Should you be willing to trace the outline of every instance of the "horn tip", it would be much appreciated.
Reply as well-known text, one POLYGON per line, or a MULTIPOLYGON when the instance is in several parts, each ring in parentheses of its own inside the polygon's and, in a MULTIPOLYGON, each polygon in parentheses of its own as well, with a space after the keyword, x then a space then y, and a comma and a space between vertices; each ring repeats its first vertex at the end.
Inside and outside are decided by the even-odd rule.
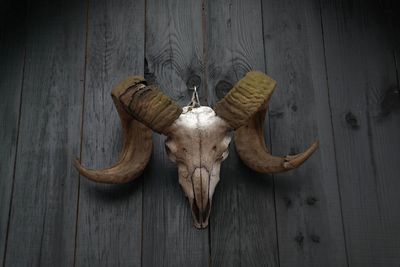
POLYGON ((82 165, 79 158, 74 158, 73 160, 73 164, 76 169, 79 173, 81 175, 85 177, 90 180, 97 182, 103 183, 107 183, 105 182, 104 182, 100 179, 98 179, 98 178, 95 171, 93 170, 87 169, 83 166, 82 165))
POLYGON ((73 165, 78 172, 82 175, 87 176, 87 170, 82 165, 79 158, 74 158, 72 164, 73 162, 73 165))
POLYGON ((284 161, 283 166, 286 170, 290 170, 298 167, 304 163, 308 158, 310 158, 313 153, 318 149, 319 145, 319 140, 317 140, 313 143, 312 143, 310 147, 305 151, 303 153, 292 156, 286 156, 285 159, 285 163, 284 161))
POLYGON ((309 149, 309 150, 313 150, 311 151, 313 152, 318 149, 320 144, 319 140, 317 140, 313 142, 309 149))
POLYGON ((73 158, 72 162, 74 167, 77 169, 79 169, 81 166, 80 159, 78 158, 73 158))

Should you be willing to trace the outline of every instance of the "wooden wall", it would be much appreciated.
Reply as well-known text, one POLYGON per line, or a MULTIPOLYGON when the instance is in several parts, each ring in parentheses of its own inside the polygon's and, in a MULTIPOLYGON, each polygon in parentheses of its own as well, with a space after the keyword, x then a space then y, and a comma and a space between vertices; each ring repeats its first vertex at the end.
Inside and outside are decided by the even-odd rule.
POLYGON ((1 0, 0 6, 0 263, 4 266, 335 266, 399 266, 400 262, 400 90, 399 80, 400 48, 398 10, 395 1, 327 0, 296 1, 292 0, 122 0, 100 1, 1 0), (109 165, 117 159, 121 146, 121 126, 110 96, 111 88, 126 76, 136 74, 143 75, 183 106, 191 100, 187 84, 198 84, 201 102, 213 106, 248 70, 262 70, 277 80, 278 86, 271 100, 265 138, 274 155, 283 155, 302 151, 315 139, 320 139, 320 150, 298 170, 274 175, 256 174, 243 165, 231 145, 229 158, 222 164, 221 181, 214 196, 210 225, 205 231, 193 228, 190 209, 178 184, 176 167, 166 158, 162 136, 154 135, 154 150, 150 164, 140 179, 125 185, 98 185, 80 177, 71 164, 73 157, 78 156, 85 165, 98 168, 109 165))

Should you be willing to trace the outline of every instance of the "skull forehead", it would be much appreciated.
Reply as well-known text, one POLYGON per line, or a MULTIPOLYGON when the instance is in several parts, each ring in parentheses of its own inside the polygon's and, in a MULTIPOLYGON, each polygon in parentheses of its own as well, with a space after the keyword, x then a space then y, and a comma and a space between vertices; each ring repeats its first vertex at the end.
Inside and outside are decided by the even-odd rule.
POLYGON ((190 131, 202 133, 213 132, 218 132, 220 129, 225 131, 228 127, 228 125, 225 121, 218 117, 212 108, 205 106, 195 108, 187 107, 183 107, 183 112, 175 122, 175 130, 183 129, 186 131, 190 131))
POLYGON ((231 138, 230 129, 228 123, 216 115, 212 108, 205 106, 195 108, 184 107, 181 115, 170 128, 170 132, 165 143, 169 158, 173 161, 185 162, 185 165, 189 168, 197 166, 206 166, 211 168, 220 157, 226 158, 223 154, 228 148, 231 138))

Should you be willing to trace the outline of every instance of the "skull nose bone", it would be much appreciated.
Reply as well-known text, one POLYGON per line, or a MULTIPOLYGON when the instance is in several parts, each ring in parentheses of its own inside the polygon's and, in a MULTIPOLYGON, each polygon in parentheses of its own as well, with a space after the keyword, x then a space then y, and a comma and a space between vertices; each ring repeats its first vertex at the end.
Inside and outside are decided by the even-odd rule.
POLYGON ((209 200, 204 210, 202 211, 201 212, 199 208, 196 203, 196 202, 193 203, 192 210, 193 214, 195 218, 195 222, 194 223, 197 228, 206 228, 208 225, 208 220, 211 206, 209 200))
POLYGON ((195 216, 199 223, 205 223, 208 217, 209 212, 210 208, 209 197, 209 183, 210 175, 207 169, 203 167, 200 167, 195 169, 192 176, 192 180, 194 193, 193 211, 195 216))

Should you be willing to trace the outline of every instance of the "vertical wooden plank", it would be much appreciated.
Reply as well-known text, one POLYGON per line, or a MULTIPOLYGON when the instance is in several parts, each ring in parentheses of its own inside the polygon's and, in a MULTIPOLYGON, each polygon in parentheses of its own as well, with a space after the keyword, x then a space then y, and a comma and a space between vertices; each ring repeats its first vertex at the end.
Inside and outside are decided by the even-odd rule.
POLYGON ((400 261, 400 216, 398 210, 400 184, 398 168, 400 161, 399 155, 400 147, 400 114, 395 105, 399 101, 394 89, 398 85, 393 57, 393 47, 390 46, 393 32, 388 30, 382 7, 378 1, 338 1, 322 1, 322 14, 329 86, 339 176, 347 247, 350 266, 397 266, 400 261))
MULTIPOLYGON (((398 88, 400 88, 399 78, 400 68, 400 27, 398 26, 399 22, 398 15, 400 8, 397 1, 393 0, 379 0, 380 8, 383 12, 380 12, 380 16, 385 19, 386 25, 380 30, 384 31, 384 35, 387 37, 389 42, 386 45, 393 50, 393 57, 394 57, 398 88)), ((392 105, 395 110, 400 108, 399 102, 393 102, 392 105)), ((397 97, 393 97, 394 101, 398 99, 397 97)))
MULTIPOLYGON (((120 81, 131 75, 143 75, 144 57, 144 0, 131 1, 121 0, 105 1, 90 1, 88 17, 88 37, 85 97, 83 122, 82 157, 83 163, 94 168, 104 168, 116 162, 122 148, 122 131, 120 121, 111 97, 111 90, 120 81)), ((105 185, 93 183, 82 176, 80 186, 76 262, 76 266, 112 266, 116 265, 131 266, 141 266, 142 185, 141 178, 132 183, 120 185, 105 185)))
POLYGON ((19 4, 11 3, 14 1, 1 1, 0 30, 0 93, 2 97, 0 99, 0 139, 2 143, 0 147, 0 248, 0 264, 2 267, 6 243, 11 198, 14 174, 14 167, 16 152, 19 121, 20 99, 23 75, 24 58, 25 50, 25 33, 27 6, 25 2, 19 4))
MULTIPOLYGON (((154 135, 154 151, 144 184, 143 223, 143 266, 205 266, 208 261, 209 250, 208 243, 208 230, 196 230, 192 223, 191 211, 178 182, 177 167, 168 161, 163 144, 165 136, 154 135)), ((186 82, 199 80, 203 76, 202 69, 203 61, 201 19, 201 1, 176 0, 160 1, 148 0, 146 8, 146 56, 147 62, 146 79, 156 83, 167 94, 181 105, 187 105, 190 101, 191 94, 187 89, 186 82)), ((204 89, 200 87, 200 92, 204 93, 204 89)))
POLYGON ((288 153, 298 153, 303 150, 316 139, 320 140, 320 149, 306 163, 296 170, 275 175, 278 239, 281 266, 346 266, 346 255, 336 169, 335 154, 333 143, 325 68, 319 5, 318 1, 299 2, 290 0, 278 1, 263 1, 265 49, 268 73, 277 81, 277 88, 270 103, 270 120, 272 152, 277 155, 284 155, 288 153))
POLYGON ((34 265, 55 266, 71 266, 73 262, 76 208, 78 182, 76 173, 71 165, 71 156, 79 152, 80 134, 80 122, 83 82, 86 4, 81 1, 71 1, 63 3, 43 0, 33 2, 27 26, 27 42, 25 74, 23 84, 22 107, 16 165, 15 180, 5 263, 6 266, 29 266, 34 265))
MULTIPOLYGON (((222 163, 221 180, 215 192, 211 217, 211 248, 212 264, 216 266, 275 266, 279 265, 277 244, 273 185, 272 176, 254 173, 241 163, 236 153, 232 142, 229 157, 222 163)), ((206 17, 207 21, 207 46, 208 86, 210 99, 213 104, 230 90, 233 84, 243 76, 248 70, 258 70, 265 71, 263 40, 261 2, 257 0, 248 1, 225 0, 221 1, 207 1, 206 17)))

